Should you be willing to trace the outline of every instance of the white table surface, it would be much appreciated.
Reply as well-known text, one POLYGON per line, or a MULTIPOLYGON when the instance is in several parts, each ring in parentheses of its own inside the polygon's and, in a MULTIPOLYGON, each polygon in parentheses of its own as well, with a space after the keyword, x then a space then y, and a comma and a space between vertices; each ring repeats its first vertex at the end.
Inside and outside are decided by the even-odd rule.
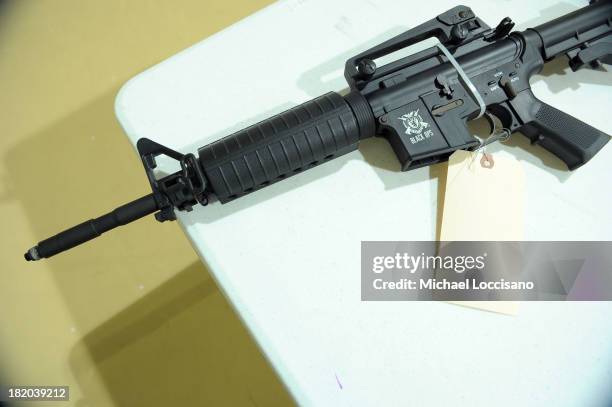
MULTIPOLYGON (((357 151, 225 205, 215 204, 179 216, 180 225, 296 400, 303 405, 441 406, 458 405, 483 406, 598 406, 612 402, 612 303, 524 303, 515 318, 442 303, 360 302, 360 241, 365 240, 435 240, 438 177, 426 167, 402 174, 390 149, 383 140, 368 141, 357 151)), ((454 0, 417 3, 383 0, 290 0, 276 3, 136 76, 123 87, 116 100, 116 113, 132 144, 144 136, 183 152, 195 152, 196 148, 325 92, 347 87, 341 74, 347 57, 459 4, 454 0)), ((519 146, 500 146, 501 154, 512 154, 523 160, 527 178, 525 231, 527 240, 612 240, 611 142, 589 164, 572 174, 558 168, 560 163, 539 149, 519 146)), ((610 103, 612 72, 581 71, 576 73, 556 67, 545 78, 534 81, 534 92, 543 100, 612 135, 610 103)), ((585 5, 587 1, 495 1, 465 2, 492 27, 509 14, 521 30, 585 5)))

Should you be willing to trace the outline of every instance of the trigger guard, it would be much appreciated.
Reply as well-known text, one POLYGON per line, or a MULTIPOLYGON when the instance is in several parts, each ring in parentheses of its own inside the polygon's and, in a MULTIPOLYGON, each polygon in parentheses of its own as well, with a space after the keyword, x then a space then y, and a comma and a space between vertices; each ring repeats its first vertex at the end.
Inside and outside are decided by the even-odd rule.
MULTIPOLYGON (((487 112, 499 120, 503 128, 509 129, 511 131, 518 126, 517 125, 516 122, 510 109, 500 104, 496 104, 488 107, 487 112)), ((492 118, 487 115, 487 121, 488 119, 492 129, 496 128, 492 118)))

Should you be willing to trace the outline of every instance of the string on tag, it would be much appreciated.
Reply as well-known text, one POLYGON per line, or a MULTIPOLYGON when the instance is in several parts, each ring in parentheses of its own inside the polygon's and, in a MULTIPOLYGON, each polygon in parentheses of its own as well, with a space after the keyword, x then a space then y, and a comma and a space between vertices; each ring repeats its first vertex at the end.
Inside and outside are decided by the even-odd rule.
POLYGON ((499 128, 494 116, 488 112, 485 112, 485 116, 491 126, 492 130, 488 137, 484 138, 481 138, 475 135, 474 136, 480 143, 478 147, 474 150, 477 154, 482 152, 482 156, 480 160, 480 165, 484 168, 493 168, 494 164, 493 155, 486 153, 486 147, 491 144, 498 141, 503 142, 507 140, 510 137, 511 133, 506 127, 499 128))
POLYGON ((480 163, 483 168, 492 168, 494 165, 494 163, 492 155, 487 153, 483 151, 482 157, 481 158, 480 163))

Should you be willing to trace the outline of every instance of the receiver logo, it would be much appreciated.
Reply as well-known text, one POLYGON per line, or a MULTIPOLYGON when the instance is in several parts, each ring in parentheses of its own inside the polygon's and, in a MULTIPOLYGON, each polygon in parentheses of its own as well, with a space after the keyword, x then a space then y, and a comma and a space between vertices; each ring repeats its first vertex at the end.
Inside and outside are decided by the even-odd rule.
POLYGON ((409 135, 414 134, 420 134, 425 128, 429 127, 429 124, 423 120, 422 116, 419 113, 419 109, 417 109, 401 116, 397 119, 401 120, 405 128, 406 128, 405 133, 409 135))
POLYGON ((430 126, 422 117, 419 113, 419 108, 410 112, 399 117, 398 119, 401 120, 405 128, 405 134, 413 137, 409 137, 411 144, 416 144, 421 141, 431 138, 433 135, 432 129, 428 129, 430 126))

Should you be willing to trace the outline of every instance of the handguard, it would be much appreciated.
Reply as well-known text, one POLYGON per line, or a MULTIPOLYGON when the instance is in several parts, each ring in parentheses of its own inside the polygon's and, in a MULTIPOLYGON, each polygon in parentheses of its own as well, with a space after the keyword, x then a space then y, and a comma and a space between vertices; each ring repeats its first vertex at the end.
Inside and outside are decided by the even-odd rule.
POLYGON ((374 125, 372 117, 367 115, 368 110, 364 100, 357 94, 350 94, 344 97, 333 91, 267 119, 201 148, 198 152, 203 171, 218 199, 224 203, 306 170, 357 149, 360 138, 373 134, 374 125), (365 112, 363 116, 355 114, 360 108, 365 112))

